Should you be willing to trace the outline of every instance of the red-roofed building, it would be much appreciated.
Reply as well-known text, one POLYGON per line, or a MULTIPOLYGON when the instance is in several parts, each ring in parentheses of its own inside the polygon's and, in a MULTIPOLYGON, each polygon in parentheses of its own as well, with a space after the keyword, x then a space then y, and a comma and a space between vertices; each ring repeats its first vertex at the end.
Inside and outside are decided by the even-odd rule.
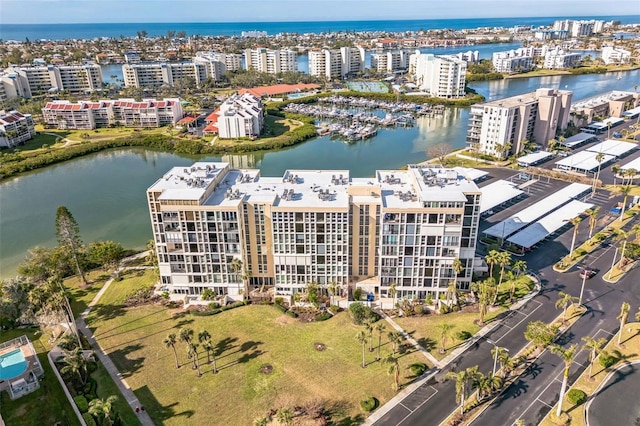
POLYGON ((31 114, 23 114, 14 110, 7 113, 0 114, 0 146, 11 148, 24 143, 36 135, 34 124, 31 114))
POLYGON ((301 84, 292 85, 288 84, 281 84, 269 86, 263 86, 246 89, 240 89, 239 94, 249 93, 254 96, 260 98, 277 96, 278 95, 284 95, 320 89, 320 86, 316 84, 301 84))

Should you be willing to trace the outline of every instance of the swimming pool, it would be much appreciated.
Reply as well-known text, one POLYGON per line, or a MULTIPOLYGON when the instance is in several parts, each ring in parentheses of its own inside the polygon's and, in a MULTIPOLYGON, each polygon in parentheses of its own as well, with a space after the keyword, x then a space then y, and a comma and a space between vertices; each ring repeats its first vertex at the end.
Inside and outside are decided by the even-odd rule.
POLYGON ((0 356, 0 380, 6 380, 14 378, 23 373, 27 368, 28 364, 23 354, 21 349, 17 349, 0 356))

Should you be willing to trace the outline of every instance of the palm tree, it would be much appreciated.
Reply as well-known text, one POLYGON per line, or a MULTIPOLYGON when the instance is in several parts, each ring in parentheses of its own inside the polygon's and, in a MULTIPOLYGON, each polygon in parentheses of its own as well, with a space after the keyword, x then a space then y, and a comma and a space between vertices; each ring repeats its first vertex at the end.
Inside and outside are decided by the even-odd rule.
POLYGON ((629 184, 633 186, 633 182, 638 172, 636 169, 630 168, 626 171, 629 177, 629 184))
POLYGON ((392 345, 392 355, 395 356, 397 345, 401 343, 403 339, 403 336, 401 332, 394 331, 390 331, 387 336, 389 340, 392 345))
POLYGON ((578 226, 582 219, 578 216, 568 220, 574 227, 574 229, 571 246, 569 256, 571 259, 574 251, 576 237, 578 233, 578 226))
POLYGON ((493 278, 493 268, 495 264, 499 261, 499 254, 501 253, 496 250, 490 250, 488 254, 485 256, 485 260, 489 266, 489 269, 490 277, 493 278))
POLYGON ((446 353, 446 342, 448 335, 449 337, 450 332, 454 327, 453 325, 449 323, 444 322, 440 324, 436 327, 440 330, 441 344, 441 346, 438 352, 442 354, 446 353))
POLYGON ((585 342, 581 350, 589 350, 589 361, 590 363, 588 375, 588 379, 592 381, 592 368, 595 361, 600 352, 602 347, 606 342, 606 338, 601 338, 597 340, 589 336, 585 336, 581 339, 585 342))
POLYGON ((566 320, 566 312, 569 306, 573 305, 578 299, 578 298, 570 295, 570 294, 563 292, 558 292, 558 299, 555 304, 556 309, 563 309, 563 313, 562 320, 563 324, 566 320))
POLYGON ((163 341, 163 343, 167 349, 170 347, 173 349, 175 360, 176 365, 176 369, 180 369, 180 366, 175 345, 177 342, 177 338, 175 334, 176 333, 171 333, 165 337, 163 341))
POLYGON ((621 306, 621 310, 620 313, 617 318, 620 322, 620 328, 618 336, 617 344, 620 345, 621 343, 621 339, 623 330, 628 318, 630 307, 629 303, 627 302, 623 302, 621 306))
POLYGON ((627 198, 631 190, 631 186, 630 185, 626 185, 618 188, 619 193, 624 195, 621 212, 619 219, 621 221, 622 221, 624 216, 625 210, 627 203, 627 198))
MULTIPOLYGON (((178 337, 179 341, 186 343, 187 347, 187 351, 189 352, 189 346, 192 340, 194 335, 194 331, 192 329, 188 328, 182 328, 179 330, 178 337)), ((188 359, 191 359, 191 355, 189 353, 188 355, 188 359)))
POLYGON ((598 167, 595 177, 594 175, 593 188, 593 192, 595 193, 597 187, 597 183, 599 179, 599 175, 600 175, 602 161, 605 159, 605 155, 601 152, 599 152, 596 156, 595 158, 598 163, 598 167))
POLYGON ((373 352, 372 342, 373 336, 374 326, 374 322, 371 318, 367 318, 363 321, 363 325, 368 334, 369 338, 369 352, 373 352))
POLYGON ((396 283, 392 283, 389 287, 388 294, 391 295, 392 299, 392 310, 395 310, 396 304, 397 285, 396 283))
POLYGON ((452 308, 455 299, 457 299, 456 294, 456 284, 454 280, 447 288, 446 293, 447 308, 452 308))
POLYGON ((459 275, 463 270, 464 266, 462 262, 459 258, 455 257, 452 263, 452 268, 455 273, 455 278, 454 285, 456 289, 457 287, 457 282, 459 275))
POLYGON ((334 297, 338 292, 339 290, 339 286, 336 281, 331 281, 328 286, 327 289, 329 293, 330 297, 330 305, 334 305, 333 301, 334 297))
POLYGON ((65 365, 59 370, 63 374, 77 375, 82 385, 85 385, 87 376, 87 366, 88 362, 84 355, 84 351, 80 347, 76 347, 72 352, 66 352, 63 356, 62 361, 65 365))
POLYGON ((495 285, 495 281, 491 278, 483 281, 478 284, 478 294, 479 316, 480 314, 479 323, 481 326, 484 325, 484 318, 487 312, 488 305, 490 300, 492 299, 493 291, 497 291, 495 285))
POLYGON ((106 400, 102 399, 94 399, 91 401, 89 403, 88 413, 95 417, 99 419, 104 417, 104 421, 100 424, 112 425, 113 421, 112 416, 114 415, 113 410, 113 404, 117 401, 117 397, 111 394, 106 400))
POLYGON ((193 358, 194 366, 193 368, 197 370, 197 377, 201 377, 201 373, 199 367, 199 363, 198 352, 199 344, 194 343, 190 343, 189 346, 189 351, 191 355, 193 358))
POLYGON ((380 360, 381 358, 380 356, 381 342, 384 331, 385 332, 386 328, 385 324, 381 321, 379 321, 375 326, 375 330, 378 334, 378 339, 379 337, 377 351, 377 356, 376 360, 380 360))
POLYGON ((399 358, 391 355, 384 359, 384 363, 390 364, 388 371, 388 374, 393 374, 394 377, 393 390, 398 391, 400 387, 399 378, 400 380, 400 373, 399 362, 399 358))
POLYGON ((474 367, 470 367, 457 373, 451 371, 446 374, 446 379, 455 380, 456 382, 456 400, 460 405, 460 412, 463 416, 464 412, 464 402, 466 398, 466 392, 468 383, 473 381, 478 375, 478 367, 476 366, 474 367))
POLYGON ((563 360, 565 365, 562 384, 558 403, 558 407, 556 412, 556 416, 560 417, 562 410, 562 405, 564 396, 566 389, 569 376, 570 367, 577 353, 578 348, 578 344, 575 344, 566 349, 565 349, 558 345, 554 345, 550 347, 550 351, 559 356, 563 360))
POLYGON ((500 363, 503 374, 503 377, 506 377, 513 369, 516 365, 516 358, 511 357, 507 351, 500 351, 498 354, 498 360, 500 363))
POLYGON ((198 340, 201 344, 202 343, 211 339, 211 335, 210 334, 207 330, 204 330, 198 333, 198 340))
POLYGON ((366 368, 365 353, 365 348, 367 340, 367 339, 366 335, 364 331, 359 331, 356 335, 355 337, 357 341, 361 343, 362 347, 362 368, 366 368))
POLYGON ((589 234, 588 238, 590 239, 592 236, 592 234, 597 222, 598 213, 599 213, 601 207, 597 205, 594 209, 589 209, 585 212, 588 214, 589 218, 589 234))
POLYGON ((616 181, 617 177, 619 174, 621 169, 619 165, 614 165, 611 167, 611 171, 613 175, 614 179, 614 187, 616 187, 616 181))
POLYGON ((478 399, 482 399, 487 396, 498 390, 502 385, 503 381, 501 377, 497 376, 490 372, 486 375, 479 372, 474 381, 474 387, 478 389, 478 399))
POLYGON ((516 277, 519 277, 521 273, 525 272, 527 269, 527 265, 526 261, 522 260, 516 260, 511 268, 517 273, 516 277))
MULTIPOLYGON (((511 260, 511 254, 507 252, 500 252, 497 259, 498 260, 498 264, 501 268, 500 272, 500 276, 499 280, 498 285, 499 287, 502 283, 503 276, 505 267, 510 264, 511 260)), ((496 293, 496 299, 497 297, 497 291, 496 293)))

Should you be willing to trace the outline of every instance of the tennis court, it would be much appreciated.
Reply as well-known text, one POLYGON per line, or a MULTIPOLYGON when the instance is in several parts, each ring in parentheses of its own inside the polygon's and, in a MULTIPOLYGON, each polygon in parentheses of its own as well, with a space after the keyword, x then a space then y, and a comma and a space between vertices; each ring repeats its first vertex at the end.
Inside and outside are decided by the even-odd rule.
POLYGON ((380 82, 370 81, 353 81, 349 82, 345 82, 349 90, 360 92, 387 93, 390 92, 388 88, 384 83, 380 82))

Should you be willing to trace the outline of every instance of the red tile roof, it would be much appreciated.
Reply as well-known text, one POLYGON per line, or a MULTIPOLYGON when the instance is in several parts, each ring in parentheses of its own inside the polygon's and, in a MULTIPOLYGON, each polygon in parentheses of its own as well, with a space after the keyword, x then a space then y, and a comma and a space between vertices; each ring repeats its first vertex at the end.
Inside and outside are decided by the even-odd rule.
POLYGON ((239 94, 249 93, 254 96, 261 98, 265 96, 269 96, 285 94, 311 90, 320 88, 320 86, 316 84, 297 84, 293 85, 285 84, 279 84, 277 85, 267 86, 263 86, 247 89, 240 89, 239 94))
POLYGON ((218 133, 218 127, 214 124, 216 123, 210 123, 204 128, 204 132, 207 133, 218 133))
POLYGON ((189 124, 193 122, 197 119, 197 116, 187 115, 178 121, 177 124, 189 124))

